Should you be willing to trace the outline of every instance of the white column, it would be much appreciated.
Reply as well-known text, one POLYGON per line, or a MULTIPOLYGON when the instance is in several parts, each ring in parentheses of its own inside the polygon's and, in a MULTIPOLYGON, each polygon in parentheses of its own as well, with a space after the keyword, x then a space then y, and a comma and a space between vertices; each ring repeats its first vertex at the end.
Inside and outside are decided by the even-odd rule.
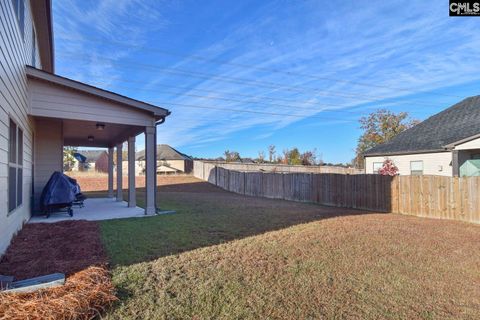
POLYGON ((117 155, 117 167, 116 165, 117 171, 117 181, 116 200, 119 201, 123 201, 123 192, 122 183, 123 179, 122 172, 122 148, 123 144, 119 142, 116 147, 117 155))
POLYGON ((129 137, 128 140, 128 207, 136 207, 136 201, 135 178, 135 137, 129 137))
POLYGON ((155 141, 156 129, 153 125, 152 127, 145 127, 145 162, 146 160, 145 170, 146 174, 145 181, 146 188, 145 193, 145 214, 156 214, 155 191, 156 170, 155 149, 155 141))
POLYGON ((115 148, 111 147, 108 150, 108 197, 113 199, 114 195, 114 186, 113 188, 114 180, 114 159, 113 152, 114 154, 114 149, 115 148))

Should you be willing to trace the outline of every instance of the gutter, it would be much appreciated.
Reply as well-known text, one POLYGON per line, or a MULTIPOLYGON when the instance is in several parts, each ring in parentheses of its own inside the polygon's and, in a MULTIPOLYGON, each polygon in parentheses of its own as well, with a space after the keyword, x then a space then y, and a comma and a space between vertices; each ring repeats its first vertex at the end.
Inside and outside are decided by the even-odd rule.
POLYGON ((381 156, 388 156, 403 155, 418 154, 431 153, 435 153, 450 152, 450 150, 446 149, 436 149, 432 150, 423 150, 409 151, 389 152, 381 153, 377 153, 363 154, 364 158, 368 157, 381 156))

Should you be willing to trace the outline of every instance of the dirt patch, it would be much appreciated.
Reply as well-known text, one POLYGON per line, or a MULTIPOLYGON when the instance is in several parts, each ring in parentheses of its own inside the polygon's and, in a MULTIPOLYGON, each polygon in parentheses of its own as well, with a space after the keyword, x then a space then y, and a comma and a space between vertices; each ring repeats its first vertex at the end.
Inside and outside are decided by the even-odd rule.
POLYGON ((68 276, 91 266, 105 265, 108 261, 100 238, 99 227, 96 222, 84 221, 65 221, 51 224, 27 224, 14 239, 0 262, 0 274, 13 275, 18 280, 57 272, 64 273, 68 276))
MULTIPOLYGON (((215 186, 189 175, 179 175, 175 176, 157 176, 157 185, 160 192, 196 192, 200 193, 211 192, 217 192, 221 189, 215 186)), ((102 191, 108 191, 108 175, 100 173, 96 175, 92 175, 91 173, 70 173, 69 176, 73 177, 79 184, 83 192, 102 191)), ((137 176, 135 179, 137 188, 145 188, 145 176, 137 176)), ((123 176, 123 188, 128 190, 128 176, 123 176)), ((114 190, 116 187, 116 179, 114 179, 114 190)))

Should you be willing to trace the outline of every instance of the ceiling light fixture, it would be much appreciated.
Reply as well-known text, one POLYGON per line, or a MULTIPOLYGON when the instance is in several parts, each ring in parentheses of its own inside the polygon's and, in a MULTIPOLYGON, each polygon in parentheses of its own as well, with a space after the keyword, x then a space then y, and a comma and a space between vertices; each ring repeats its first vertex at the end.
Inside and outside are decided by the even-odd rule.
POLYGON ((89 140, 87 141, 93 142, 94 140, 94 136, 90 135, 90 137, 89 135, 87 139, 89 140))
POLYGON ((105 124, 103 123, 97 123, 96 125, 96 129, 100 131, 104 130, 105 128, 105 124))

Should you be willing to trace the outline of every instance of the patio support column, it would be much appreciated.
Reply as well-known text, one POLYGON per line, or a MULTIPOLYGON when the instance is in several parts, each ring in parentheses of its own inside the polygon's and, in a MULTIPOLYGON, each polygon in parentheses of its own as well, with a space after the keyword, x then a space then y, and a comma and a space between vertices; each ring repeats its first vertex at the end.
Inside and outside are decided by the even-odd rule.
POLYGON ((108 152, 108 197, 113 199, 114 195, 114 189, 113 185, 114 179, 114 158, 113 153, 114 155, 114 149, 113 147, 109 147, 108 152))
POLYGON ((136 200, 135 177, 135 137, 129 137, 128 140, 128 207, 136 207, 136 200))
POLYGON ((117 172, 117 181, 116 200, 119 201, 123 201, 123 190, 122 183, 123 179, 122 172, 122 149, 123 143, 119 143, 116 147, 117 155, 117 160, 116 164, 117 172))
POLYGON ((155 147, 156 133, 156 126, 150 127, 145 127, 145 162, 146 160, 145 171, 146 175, 145 182, 145 188, 146 186, 145 195, 145 214, 155 214, 156 212, 155 194, 156 166, 155 152, 156 146, 155 147))

